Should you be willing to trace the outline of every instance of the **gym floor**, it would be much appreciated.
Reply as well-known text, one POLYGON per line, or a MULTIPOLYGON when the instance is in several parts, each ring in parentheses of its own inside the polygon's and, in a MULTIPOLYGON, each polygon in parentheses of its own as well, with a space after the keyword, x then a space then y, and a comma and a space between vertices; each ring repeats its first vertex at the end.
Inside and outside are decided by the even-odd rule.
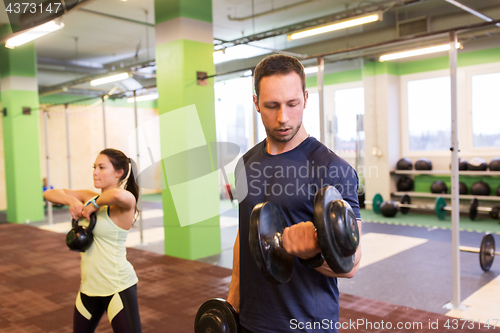
MULTIPOLYGON (((448 320, 450 326, 457 323, 460 329, 465 321, 453 322, 453 318, 476 319, 475 325, 468 322, 462 327, 464 332, 479 331, 477 321, 499 326, 498 301, 500 294, 500 266, 494 262, 490 271, 485 273, 479 268, 479 254, 461 252, 461 299, 466 308, 462 311, 448 311, 442 307, 452 299, 451 274, 451 232, 448 228, 449 221, 438 221, 435 216, 414 213, 387 221, 369 211, 362 211, 363 223, 362 249, 363 257, 361 269, 353 279, 339 279, 341 323, 350 323, 362 319, 375 325, 348 329, 347 325, 341 331, 373 332, 386 330, 375 326, 382 321, 390 322, 394 331, 398 322, 415 325, 423 325, 400 331, 436 332, 435 327, 428 324, 438 322, 441 331, 448 320), (419 226, 411 225, 410 220, 420 221, 419 226)), ((79 255, 64 247, 64 235, 69 228, 68 210, 63 208, 54 210, 55 225, 48 225, 46 221, 33 222, 29 225, 5 224, 5 215, 0 213, 0 324, 0 332, 71 332, 73 305, 79 283, 79 255)), ((237 210, 227 210, 227 203, 222 202, 221 227, 222 254, 192 262, 163 255, 163 234, 161 204, 156 196, 145 197, 143 208, 145 245, 140 245, 138 229, 130 232, 128 257, 136 269, 140 280, 138 292, 144 332, 191 332, 196 309, 206 300, 215 297, 226 298, 230 280, 232 261, 232 248, 237 231, 237 210)), ((497 244, 500 240, 497 229, 498 225, 495 220, 481 220, 476 225, 481 232, 466 228, 460 233, 461 245, 478 248, 485 230, 493 233, 497 244)), ((104 316, 97 332, 111 332, 110 325, 104 316)), ((461 221, 462 226, 469 223, 465 216, 461 221)))

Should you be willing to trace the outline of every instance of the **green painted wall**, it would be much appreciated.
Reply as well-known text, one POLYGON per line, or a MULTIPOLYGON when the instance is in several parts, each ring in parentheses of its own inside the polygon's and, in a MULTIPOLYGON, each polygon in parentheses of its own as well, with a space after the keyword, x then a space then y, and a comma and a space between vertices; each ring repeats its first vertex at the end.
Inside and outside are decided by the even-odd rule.
MULTIPOLYGON (((362 81, 362 73, 361 69, 356 69, 358 70, 353 70, 345 71, 334 73, 325 74, 323 80, 325 85, 329 85, 345 83, 351 82, 362 81)), ((306 79, 306 87, 309 88, 313 87, 317 87, 317 76, 308 76, 306 79)))
POLYGON ((17 47, 13 50, 5 48, 4 44, 0 44, 0 78, 3 78, 11 76, 32 77, 36 77, 36 63, 35 46, 33 42, 17 47))
POLYGON ((156 24, 180 17, 185 17, 207 22, 212 23, 212 2, 209 0, 155 0, 155 20, 156 24))
POLYGON ((7 116, 2 118, 3 132, 6 187, 7 197, 7 221, 21 223, 28 221, 44 220, 42 189, 42 180, 40 160, 39 131, 39 117, 37 111, 32 111, 31 115, 22 115, 22 107, 30 107, 34 109, 38 108, 38 92, 10 90, 1 92, 2 106, 7 108, 7 116))
MULTIPOLYGON (((213 60, 213 45, 189 40, 177 40, 156 46, 157 72, 157 85, 160 96, 158 103, 158 108, 160 117, 181 108, 189 106, 194 104, 200 121, 203 133, 190 132, 190 127, 197 119, 181 119, 176 122, 177 128, 169 131, 160 126, 162 156, 170 156, 169 149, 173 149, 184 151, 189 149, 194 137, 208 143, 216 141, 213 79, 208 79, 208 86, 197 85, 196 71, 202 71, 212 75, 215 71, 213 60)), ((219 215, 195 224, 182 227, 176 209, 184 209, 178 205, 174 205, 174 197, 169 187, 162 192, 164 215, 165 237, 165 254, 188 259, 195 259, 221 253, 219 215)), ((189 210, 204 210, 204 205, 211 204, 219 207, 219 196, 218 182, 208 184, 213 190, 208 197, 185 208, 189 210)), ((191 203, 198 189, 192 188, 185 193, 185 201, 191 203)), ((191 166, 190 161, 186 160, 179 168, 188 170, 191 166)), ((217 170, 217 165, 212 164, 212 170, 217 170)))

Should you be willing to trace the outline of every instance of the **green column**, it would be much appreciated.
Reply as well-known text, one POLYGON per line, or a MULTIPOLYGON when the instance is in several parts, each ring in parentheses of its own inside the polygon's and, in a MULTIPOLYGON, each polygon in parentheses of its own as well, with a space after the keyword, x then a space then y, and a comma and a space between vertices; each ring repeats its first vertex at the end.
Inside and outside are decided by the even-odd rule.
POLYGON ((33 221, 44 219, 41 170, 39 133, 38 88, 36 78, 36 56, 34 42, 11 49, 7 49, 4 45, 0 45, 0 98, 2 105, 7 111, 7 115, 3 117, 3 134, 5 169, 7 205, 7 220, 11 222, 22 223, 28 220, 33 221), (31 114, 23 114, 23 108, 31 108, 31 114))
MULTIPOLYGON (((163 158, 209 144, 216 141, 213 79, 209 79, 206 85, 197 85, 197 71, 213 74, 215 70, 213 60, 212 7, 211 1, 187 0, 155 0, 157 85, 159 94, 158 107, 160 118, 160 130, 161 150, 163 158)), ((188 259, 195 259, 221 253, 218 207, 219 207, 219 193, 216 152, 209 150, 208 160, 201 161, 195 156, 186 156, 177 161, 176 172, 185 173, 186 179, 191 174, 196 174, 197 168, 205 169, 207 162, 213 172, 205 177, 193 177, 184 183, 173 185, 172 179, 168 179, 167 171, 162 173, 170 182, 162 192, 165 233, 165 254, 188 259)))

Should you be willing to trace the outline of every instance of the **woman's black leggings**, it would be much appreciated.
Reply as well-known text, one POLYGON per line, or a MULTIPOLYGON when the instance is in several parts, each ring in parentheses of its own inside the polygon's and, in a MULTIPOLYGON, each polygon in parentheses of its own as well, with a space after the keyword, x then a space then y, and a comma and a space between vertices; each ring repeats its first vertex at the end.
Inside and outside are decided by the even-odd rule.
POLYGON ((113 295, 103 297, 95 296, 88 296, 79 292, 76 300, 76 304, 74 314, 74 333, 93 333, 98 325, 101 318, 106 310, 110 322, 115 333, 141 333, 141 327, 137 297, 137 284, 131 287, 113 295))

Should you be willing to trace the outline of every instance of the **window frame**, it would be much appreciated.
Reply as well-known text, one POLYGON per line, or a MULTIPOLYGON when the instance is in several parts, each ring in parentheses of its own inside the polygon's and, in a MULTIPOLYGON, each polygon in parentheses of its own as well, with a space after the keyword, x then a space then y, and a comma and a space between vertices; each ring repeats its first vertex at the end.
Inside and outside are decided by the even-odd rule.
MULTIPOLYGON (((436 78, 449 76, 450 74, 449 69, 441 70, 404 75, 400 77, 400 108, 401 112, 400 116, 401 144, 402 156, 413 157, 418 158, 423 156, 430 157, 438 157, 443 156, 443 153, 449 153, 449 149, 431 151, 423 150, 410 150, 409 145, 409 134, 408 111, 408 82, 411 81, 436 78)), ((460 105, 462 104, 459 100, 463 98, 459 88, 460 82, 458 70, 457 73, 458 108, 458 118, 464 118, 460 116, 460 105)), ((450 142, 450 148, 451 146, 451 140, 450 142)))
POLYGON ((472 125, 472 77, 478 75, 500 73, 500 62, 497 62, 466 67, 462 69, 464 76, 466 93, 465 94, 465 101, 466 111, 464 116, 466 121, 469 125, 467 127, 467 133, 466 150, 468 154, 480 157, 486 156, 488 157, 492 155, 500 155, 500 147, 488 146, 490 147, 474 147, 474 141, 472 125))

